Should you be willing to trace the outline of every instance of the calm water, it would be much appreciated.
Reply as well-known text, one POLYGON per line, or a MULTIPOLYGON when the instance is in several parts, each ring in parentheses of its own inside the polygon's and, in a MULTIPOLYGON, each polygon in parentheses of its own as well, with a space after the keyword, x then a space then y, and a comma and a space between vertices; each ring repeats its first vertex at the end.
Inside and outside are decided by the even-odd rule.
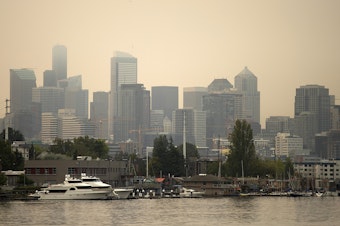
POLYGON ((340 225, 340 197, 303 197, 299 198, 285 197, 228 197, 224 198, 174 199, 149 199, 127 200, 92 201, 22 201, 0 202, 0 225, 178 225, 176 226, 185 225, 340 225))

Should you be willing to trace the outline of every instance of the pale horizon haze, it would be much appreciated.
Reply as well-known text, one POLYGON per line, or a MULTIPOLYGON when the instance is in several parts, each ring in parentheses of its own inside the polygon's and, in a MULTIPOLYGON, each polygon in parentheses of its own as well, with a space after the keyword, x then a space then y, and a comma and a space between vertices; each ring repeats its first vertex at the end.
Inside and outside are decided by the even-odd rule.
POLYGON ((294 100, 296 88, 303 85, 314 84, 322 85, 329 89, 331 95, 335 95, 339 105, 340 94, 340 1, 336 0, 210 0, 102 0, 98 1, 82 0, 0 0, 0 118, 5 116, 5 99, 10 98, 10 69, 31 68, 35 72, 38 87, 43 86, 43 71, 52 69, 52 47, 58 44, 67 46, 68 62, 68 77, 82 75, 83 89, 88 89, 90 102, 94 91, 110 91, 110 59, 116 50, 129 53, 138 59, 138 83, 142 83, 149 90, 154 86, 179 86, 179 107, 182 109, 183 87, 207 86, 216 78, 227 78, 233 85, 235 76, 247 66, 258 78, 258 89, 261 94, 261 125, 265 128, 265 119, 271 116, 294 116, 294 100))

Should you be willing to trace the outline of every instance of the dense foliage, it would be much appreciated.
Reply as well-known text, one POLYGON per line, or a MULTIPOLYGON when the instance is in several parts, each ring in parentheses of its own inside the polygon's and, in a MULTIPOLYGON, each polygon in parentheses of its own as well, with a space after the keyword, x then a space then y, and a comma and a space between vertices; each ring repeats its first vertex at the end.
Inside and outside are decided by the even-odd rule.
MULTIPOLYGON (((23 135, 20 131, 10 128, 8 128, 8 141, 11 143, 13 143, 13 141, 24 141, 25 139, 23 135)), ((0 135, 0 140, 5 140, 5 130, 3 130, 0 135)))
POLYGON ((54 143, 55 144, 50 146, 50 151, 55 154, 61 154, 69 156, 73 158, 74 160, 78 156, 90 156, 93 158, 99 158, 104 159, 108 158, 108 147, 103 140, 96 139, 85 136, 86 137, 81 137, 75 138, 72 140, 64 140, 57 138, 55 139, 54 143))
POLYGON ((18 150, 12 151, 11 149, 11 145, 9 142, 2 140, 0 140, 0 165, 1 170, 23 170, 24 168, 24 159, 21 153, 18 152, 18 150))
POLYGON ((162 135, 154 139, 154 146, 152 158, 150 163, 151 167, 151 172, 155 177, 159 173, 163 175, 168 175, 168 174, 176 176, 181 176, 185 175, 184 163, 184 159, 182 153, 178 149, 178 148, 174 146, 171 137, 169 141, 165 135, 162 135))

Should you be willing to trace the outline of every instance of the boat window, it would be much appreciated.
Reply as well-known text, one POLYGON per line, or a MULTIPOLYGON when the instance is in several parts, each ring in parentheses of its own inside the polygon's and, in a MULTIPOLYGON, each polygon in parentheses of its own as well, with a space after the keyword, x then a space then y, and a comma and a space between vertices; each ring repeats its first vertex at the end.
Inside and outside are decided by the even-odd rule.
POLYGON ((77 190, 73 187, 71 188, 69 189, 71 190, 77 190))

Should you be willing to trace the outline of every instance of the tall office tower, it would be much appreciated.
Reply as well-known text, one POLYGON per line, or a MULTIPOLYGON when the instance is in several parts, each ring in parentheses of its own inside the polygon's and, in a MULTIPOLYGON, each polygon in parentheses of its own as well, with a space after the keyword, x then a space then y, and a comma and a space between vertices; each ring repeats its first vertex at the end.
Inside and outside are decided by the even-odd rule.
POLYGON ((257 78, 246 66, 235 78, 235 88, 239 91, 243 93, 244 97, 244 118, 254 122, 260 123, 260 93, 257 89, 257 78))
POLYGON ((197 110, 201 110, 203 109, 203 105, 202 98, 203 96, 208 94, 208 89, 205 87, 184 87, 183 92, 183 106, 185 109, 190 108, 197 110))
POLYGON ((36 88, 36 79, 35 74, 33 70, 25 69, 10 69, 10 91, 11 109, 11 113, 15 113, 17 112, 31 110, 32 96, 32 88, 36 88))
POLYGON ((331 106, 331 129, 336 130, 340 130, 340 105, 335 105, 331 106))
POLYGON ((50 112, 43 112, 41 118, 41 139, 42 143, 47 144, 53 144, 53 142, 58 136, 58 119, 57 114, 50 112))
POLYGON ((88 90, 83 90, 82 87, 82 77, 83 76, 79 75, 77 76, 73 76, 67 79, 67 87, 65 87, 65 108, 68 109, 75 109, 75 114, 78 118, 83 119, 88 119, 88 90))
POLYGON ((167 116, 170 120, 172 116, 172 111, 178 109, 178 87, 172 86, 155 86, 151 88, 152 100, 152 110, 163 110, 166 117, 167 116))
POLYGON ((54 70, 45 70, 43 74, 43 86, 46 87, 57 87, 57 78, 56 74, 54 70))
POLYGON ((185 115, 185 130, 186 142, 193 144, 199 147, 206 147, 206 113, 203 111, 199 111, 192 109, 178 109, 172 112, 172 134, 173 140, 175 145, 179 145, 183 144, 184 120, 184 113, 185 115))
POLYGON ((18 130, 27 138, 33 138, 37 134, 34 134, 36 130, 34 123, 36 117, 40 112, 32 102, 32 88, 36 88, 36 79, 35 74, 33 70, 25 69, 10 69, 10 101, 11 110, 10 108, 11 117, 11 125, 14 129, 18 130))
MULTIPOLYGON (((315 143, 316 149, 315 147, 316 152, 315 154, 322 159, 332 160, 336 159, 340 159, 340 130, 331 130, 329 131, 320 133, 315 136, 315 143)), ((338 171, 337 173, 336 171, 337 175, 338 177, 338 171)), ((335 173, 333 172, 328 172, 331 173, 335 173)))
POLYGON ((139 152, 141 152, 142 144, 141 144, 144 132, 148 130, 150 125, 150 91, 146 90, 142 84, 122 84, 120 88, 119 95, 119 110, 117 118, 117 124, 115 124, 115 129, 116 141, 121 142, 121 141, 125 142, 129 139, 139 142, 139 152))
POLYGON ((303 143, 304 149, 307 149, 313 152, 315 149, 315 135, 317 132, 317 119, 316 114, 315 114, 311 112, 301 112, 300 114, 295 116, 294 121, 295 126, 294 127, 294 134, 299 136, 303 139, 303 143))
POLYGON ((208 89, 208 93, 222 93, 230 91, 233 87, 231 83, 226 79, 215 79, 209 84, 208 89))
POLYGON ((57 45, 53 47, 52 52, 52 68, 55 72, 58 80, 66 79, 67 77, 67 50, 65 46, 61 45, 57 45))
POLYGON ((330 118, 330 99, 329 90, 323 86, 315 85, 306 85, 296 89, 295 104, 295 116, 299 115, 303 112, 310 112, 316 114, 317 126, 316 124, 317 133, 329 130, 331 125, 330 118))
POLYGON ((109 126, 110 138, 112 135, 115 141, 114 127, 119 110, 118 99, 118 95, 122 84, 137 84, 137 60, 138 59, 127 53, 115 51, 115 56, 111 58, 111 75, 109 108, 109 126))
POLYGON ((90 103, 90 117, 91 121, 95 124, 96 128, 95 129, 95 137, 106 140, 109 138, 108 135, 108 103, 109 99, 108 96, 109 96, 108 92, 104 92, 100 91, 98 92, 94 92, 93 95, 93 102, 90 103))
POLYGON ((41 87, 37 88, 33 88, 32 91, 32 102, 39 103, 41 104, 41 111, 42 113, 47 112, 51 112, 55 114, 56 114, 58 113, 58 109, 60 109, 64 108, 64 89, 55 87, 41 87))
POLYGON ((238 93, 223 93, 219 94, 213 93, 207 95, 203 97, 203 111, 206 111, 206 122, 207 128, 206 132, 207 138, 211 140, 218 137, 227 138, 232 131, 236 120, 238 119, 242 119, 242 104, 243 98, 242 94, 238 93))

